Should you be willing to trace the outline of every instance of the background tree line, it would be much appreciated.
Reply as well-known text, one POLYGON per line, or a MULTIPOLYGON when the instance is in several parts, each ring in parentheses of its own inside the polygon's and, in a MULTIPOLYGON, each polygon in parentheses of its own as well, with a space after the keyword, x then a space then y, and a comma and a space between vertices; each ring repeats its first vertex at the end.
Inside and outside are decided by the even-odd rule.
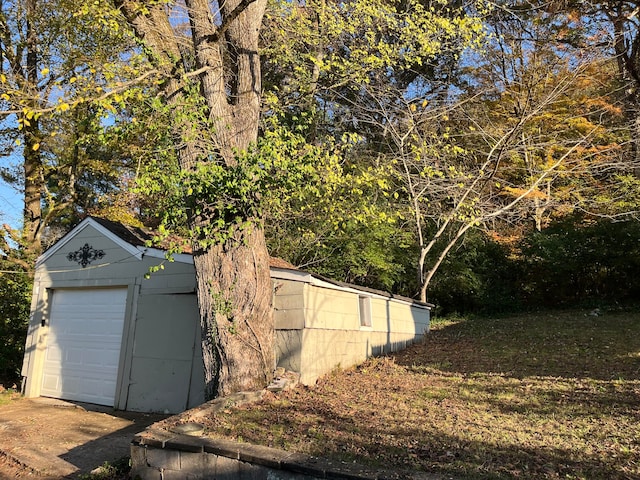
MULTIPOLYGON (((633 300, 639 284, 635 281, 640 123, 638 112, 640 40, 635 2, 474 2, 410 0, 271 2, 248 1, 223 4, 191 1, 158 3, 138 1, 51 2, 44 0, 12 0, 0 4, 0 93, 2 177, 24 193, 23 226, 19 231, 4 225, 0 247, 4 255, 0 317, 6 354, 0 372, 6 379, 17 374, 28 305, 29 278, 35 257, 86 214, 183 235, 202 253, 201 275, 210 282, 209 262, 234 263, 234 255, 246 255, 240 244, 262 251, 262 229, 270 254, 327 276, 436 303, 442 311, 496 311, 633 300), (248 30, 260 33, 246 45, 248 30)), ((205 306, 208 293, 201 292, 203 328, 219 327, 222 315, 205 306)), ((228 278, 217 278, 221 291, 242 273, 230 270, 228 278)), ((207 345, 214 358, 220 344, 207 345)), ((231 309, 230 321, 245 314, 231 309)))

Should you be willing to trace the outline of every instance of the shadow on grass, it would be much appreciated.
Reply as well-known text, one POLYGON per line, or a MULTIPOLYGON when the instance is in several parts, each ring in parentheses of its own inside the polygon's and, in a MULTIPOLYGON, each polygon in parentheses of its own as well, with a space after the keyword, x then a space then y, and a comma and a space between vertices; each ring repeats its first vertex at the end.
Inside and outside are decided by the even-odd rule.
MULTIPOLYGON (((461 476, 466 479, 472 478, 501 479, 526 478, 576 478, 616 480, 636 478, 630 469, 624 469, 621 465, 638 463, 633 453, 628 453, 625 458, 609 459, 605 452, 577 456, 575 451, 550 445, 544 448, 506 442, 495 438, 487 438, 479 440, 463 440, 458 436, 442 431, 434 432, 432 441, 426 444, 422 442, 404 447, 382 447, 386 450, 385 455, 389 457, 389 449, 395 449, 400 463, 403 468, 438 472, 461 476)), ((364 457, 369 462, 376 464, 381 445, 373 442, 363 442, 360 460, 364 457)), ((423 438, 424 431, 407 429, 402 430, 390 428, 388 434, 401 438, 423 438)), ((360 432, 375 437, 375 430, 360 432)), ((386 465, 378 464, 381 468, 386 465)))
POLYGON ((617 383, 602 381, 567 381, 553 377, 531 377, 514 385, 490 383, 486 381, 478 381, 468 380, 463 383, 464 394, 470 398, 480 399, 505 414, 514 414, 556 417, 558 414, 575 419, 580 418, 596 418, 604 416, 617 417, 638 417, 637 409, 640 404, 640 382, 636 381, 617 383))
POLYGON ((525 315, 508 318, 480 318, 450 323, 435 327, 426 337, 425 345, 416 345, 394 357, 400 365, 431 367, 460 374, 487 373, 498 373, 519 378, 534 376, 543 376, 573 378, 587 378, 599 380, 640 379, 640 313, 614 313, 593 317, 584 312, 553 312, 545 314, 525 315))
MULTIPOLYGON (((353 462, 386 469, 393 468, 398 472, 419 470, 444 474, 460 479, 551 479, 564 478, 599 480, 626 480, 638 478, 638 458, 632 449, 612 457, 606 447, 587 455, 569 446, 549 445, 537 446, 488 432, 479 433, 472 439, 453 428, 445 431, 448 427, 429 429, 419 426, 412 428, 393 424, 381 425, 377 422, 364 422, 353 415, 339 413, 331 402, 313 401, 280 410, 280 425, 285 429, 290 428, 299 432, 306 429, 308 436, 313 437, 313 447, 306 452, 318 456, 329 456, 349 463, 353 462), (299 424, 300 415, 309 419, 307 424, 299 424)), ((259 443, 264 440, 262 432, 245 430, 242 441, 259 443)), ((466 428, 461 418, 460 431, 466 428)))
POLYGON ((574 479, 605 480, 640 479, 640 314, 609 314, 593 318, 581 312, 555 312, 498 319, 478 319, 437 324, 424 342, 388 357, 372 359, 357 367, 326 376, 313 387, 301 387, 235 412, 231 418, 220 419, 221 433, 244 441, 387 468, 420 470, 443 473, 458 479, 574 479))

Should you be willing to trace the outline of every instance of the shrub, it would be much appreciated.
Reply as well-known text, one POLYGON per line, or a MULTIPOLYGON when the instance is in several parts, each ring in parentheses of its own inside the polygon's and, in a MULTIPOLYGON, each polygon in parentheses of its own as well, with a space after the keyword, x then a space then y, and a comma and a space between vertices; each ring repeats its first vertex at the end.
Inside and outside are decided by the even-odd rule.
POLYGON ((31 287, 32 283, 29 275, 24 272, 17 271, 14 265, 0 259, 0 270, 4 271, 0 275, 0 384, 8 386, 19 383, 22 362, 26 337, 30 306, 31 287))

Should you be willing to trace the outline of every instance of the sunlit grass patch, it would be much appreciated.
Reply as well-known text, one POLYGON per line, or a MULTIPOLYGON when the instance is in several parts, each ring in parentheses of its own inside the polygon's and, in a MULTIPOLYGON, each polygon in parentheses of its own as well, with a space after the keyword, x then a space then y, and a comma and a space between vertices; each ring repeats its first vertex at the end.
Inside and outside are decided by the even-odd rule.
POLYGON ((6 389, 0 385, 0 405, 5 405, 11 402, 20 397, 20 393, 14 388, 6 389))

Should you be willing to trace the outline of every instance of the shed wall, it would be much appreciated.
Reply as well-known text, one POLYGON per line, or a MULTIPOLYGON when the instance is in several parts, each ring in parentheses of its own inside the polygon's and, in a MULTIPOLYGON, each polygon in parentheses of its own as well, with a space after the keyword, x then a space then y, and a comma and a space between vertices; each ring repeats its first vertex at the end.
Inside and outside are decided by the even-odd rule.
POLYGON ((180 412, 204 402, 204 379, 201 354, 197 355, 197 351, 201 352, 200 343, 197 300, 195 294, 166 295, 141 295, 139 299, 136 326, 138 332, 133 348, 126 406, 126 410, 149 412, 180 412))
POLYGON ((319 287, 305 283, 305 327, 301 335, 300 354, 300 363, 301 383, 312 384, 321 376, 337 367, 346 368, 362 362, 371 356, 384 354, 397 351, 420 339, 429 328, 429 310, 387 298, 371 295, 371 326, 360 326, 359 297, 367 295, 319 287))
POLYGON ((289 280, 273 279, 274 289, 274 295, 273 299, 275 328, 279 330, 303 329, 305 325, 304 283, 289 280))

